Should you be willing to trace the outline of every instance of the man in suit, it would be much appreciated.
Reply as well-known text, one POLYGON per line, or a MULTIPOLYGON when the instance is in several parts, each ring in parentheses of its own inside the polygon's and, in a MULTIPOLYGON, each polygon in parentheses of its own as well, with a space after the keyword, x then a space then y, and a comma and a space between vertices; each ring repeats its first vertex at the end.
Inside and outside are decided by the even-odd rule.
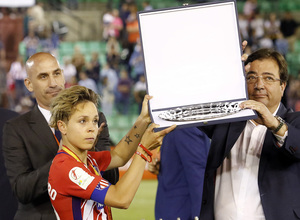
POLYGON ((236 220, 240 219, 263 220, 278 220, 287 219, 291 220, 300 218, 300 153, 299 149, 300 137, 300 112, 292 112, 284 107, 281 101, 286 85, 288 77, 286 62, 281 54, 271 49, 260 49, 249 56, 244 64, 249 67, 246 71, 246 77, 249 100, 241 103, 241 109, 254 109, 258 114, 258 118, 252 120, 222 124, 202 128, 212 140, 207 162, 204 183, 202 206, 200 220, 236 220))
POLYGON ((4 219, 8 220, 13 219, 14 216, 17 210, 17 200, 13 194, 6 172, 4 164, 4 162, 2 150, 2 135, 3 127, 6 121, 15 117, 19 115, 18 113, 8 109, 0 108, 0 116, 1 114, 0 121, 0 190, 0 198, 3 198, 0 203, 0 219, 4 219))
POLYGON ((149 171, 158 173, 158 183, 155 206, 155 219, 172 219, 193 220, 198 216, 201 209, 203 184, 205 168, 210 144, 208 137, 201 131, 195 127, 188 127, 190 128, 177 129, 166 135, 163 141, 160 152, 160 161, 154 166, 156 164, 149 164, 148 167, 149 171), (160 167, 156 166, 160 164, 160 167))
MULTIPOLYGON (((27 219, 31 220, 40 219, 56 219, 48 194, 48 175, 51 163, 59 148, 59 144, 54 134, 54 130, 49 127, 50 113, 50 102, 64 87, 65 82, 62 69, 60 67, 58 62, 55 57, 48 53, 36 53, 27 60, 26 67, 27 77, 24 82, 28 90, 34 93, 37 104, 32 110, 27 113, 7 122, 4 127, 3 140, 3 152, 8 176, 14 193, 19 201, 18 210, 14 219, 27 219)), ((100 135, 96 148, 98 150, 109 150, 109 135, 107 125, 100 135)), ((108 176, 103 176, 113 183, 117 183, 118 177, 117 169, 109 172, 108 176)), ((106 122, 104 115, 100 113, 100 123, 106 122)))

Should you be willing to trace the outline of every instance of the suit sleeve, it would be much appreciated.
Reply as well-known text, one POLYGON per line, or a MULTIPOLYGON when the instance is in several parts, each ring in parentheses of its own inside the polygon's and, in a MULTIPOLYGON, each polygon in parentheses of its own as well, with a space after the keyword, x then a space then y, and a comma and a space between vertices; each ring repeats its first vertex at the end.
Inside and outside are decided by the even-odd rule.
POLYGON ((207 136, 208 137, 211 139, 212 137, 216 126, 215 125, 211 125, 209 126, 201 126, 197 127, 200 131, 204 132, 207 136))
MULTIPOLYGON (((291 119, 287 118, 288 132, 288 136, 287 136, 283 146, 282 145, 281 149, 288 153, 288 155, 297 160, 298 162, 300 159, 300 151, 299 147, 300 139, 300 114, 298 114, 298 112, 293 115, 294 116, 299 116, 297 117, 291 117, 291 119)), ((274 136, 274 138, 274 144, 276 141, 274 136)))
POLYGON ((192 206, 191 211, 192 216, 198 216, 200 212, 202 200, 202 193, 204 177, 206 162, 209 149, 209 140, 207 136, 196 128, 192 128, 190 129, 182 129, 182 134, 180 138, 176 138, 176 148, 179 153, 180 157, 183 167, 185 176, 188 184, 188 188, 192 206))
POLYGON ((37 169, 33 169, 32 164, 29 157, 24 145, 25 145, 24 141, 18 134, 15 127, 18 127, 6 122, 3 131, 3 152, 8 176, 14 193, 20 202, 25 204, 29 203, 38 198, 46 197, 44 198, 47 199, 47 187, 48 175, 52 160, 50 160, 42 166, 37 169))
MULTIPOLYGON (((101 111, 99 114, 99 124, 102 124, 100 123, 105 122, 105 126, 103 130, 100 134, 98 140, 98 141, 95 147, 96 151, 101 151, 106 150, 110 151, 111 142, 110 140, 108 127, 107 122, 105 116, 101 111)), ((112 184, 116 184, 118 182, 119 178, 119 172, 118 168, 116 168, 104 172, 103 174, 103 178, 107 180, 112 184)))
POLYGON ((97 151, 110 150, 111 143, 110 138, 107 122, 105 115, 101 112, 99 114, 99 125, 104 122, 105 123, 105 127, 104 128, 100 134, 98 138, 98 141, 95 147, 97 151))

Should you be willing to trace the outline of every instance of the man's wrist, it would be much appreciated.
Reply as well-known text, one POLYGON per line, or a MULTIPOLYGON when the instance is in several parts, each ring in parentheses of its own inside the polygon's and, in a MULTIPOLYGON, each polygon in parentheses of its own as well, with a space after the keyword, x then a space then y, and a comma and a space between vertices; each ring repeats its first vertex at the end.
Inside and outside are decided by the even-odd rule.
POLYGON ((276 115, 275 117, 279 123, 277 127, 271 129, 274 134, 275 134, 279 133, 277 132, 280 131, 281 128, 285 126, 283 125, 286 125, 285 121, 279 116, 276 115))

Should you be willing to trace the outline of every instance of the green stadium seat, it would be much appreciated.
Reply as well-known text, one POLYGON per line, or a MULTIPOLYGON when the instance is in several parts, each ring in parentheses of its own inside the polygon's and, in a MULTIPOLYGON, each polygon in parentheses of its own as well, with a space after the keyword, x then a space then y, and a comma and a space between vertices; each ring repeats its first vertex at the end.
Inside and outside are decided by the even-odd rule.
POLYGON ((300 40, 297 40, 294 45, 294 50, 295 52, 300 53, 300 40))
POLYGON ((66 54, 73 54, 74 50, 74 43, 72 42, 61 42, 59 46, 59 53, 66 54))
POLYGON ((245 2, 237 2, 237 7, 238 13, 243 13, 243 10, 245 2))
POLYGON ((25 59, 26 53, 26 49, 25 44, 22 40, 19 44, 19 54, 23 56, 25 59))
POLYGON ((90 52, 95 52, 93 51, 100 52, 102 48, 101 47, 100 42, 96 41, 92 41, 88 43, 88 47, 90 52))
POLYGON ((103 53, 107 52, 106 51, 106 42, 100 42, 100 51, 103 53))
POLYGON ((87 54, 89 52, 88 43, 84 41, 77 41, 76 43, 75 41, 74 47, 78 47, 80 48, 80 52, 84 54, 87 54))
POLYGON ((291 52, 286 55, 286 58, 288 65, 289 74, 295 76, 297 76, 300 69, 300 51, 296 52, 291 52))
POLYGON ((297 10, 297 3, 294 1, 290 1, 288 2, 287 3, 287 9, 293 11, 297 10))
POLYGON ((297 10, 300 6, 299 2, 300 4, 300 2, 294 1, 296 0, 288 1, 290 0, 286 0, 284 1, 280 1, 279 4, 279 10, 282 11, 287 11, 285 10, 293 11, 297 10))
POLYGON ((259 7, 262 13, 270 13, 272 10, 272 3, 268 1, 262 1, 259 3, 259 7))

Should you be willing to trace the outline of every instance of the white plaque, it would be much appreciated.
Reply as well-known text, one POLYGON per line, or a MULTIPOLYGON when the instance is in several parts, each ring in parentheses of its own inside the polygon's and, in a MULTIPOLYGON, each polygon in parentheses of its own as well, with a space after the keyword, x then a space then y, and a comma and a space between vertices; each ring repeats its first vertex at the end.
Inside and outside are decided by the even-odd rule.
POLYGON ((236 2, 233 0, 220 2, 201 4, 149 11, 143 11, 138 14, 146 74, 147 92, 154 98, 148 103, 152 120, 162 128, 167 127, 175 123, 179 126, 200 126, 249 119, 257 116, 253 110, 241 110, 237 109, 230 111, 226 106, 239 106, 235 104, 248 99, 243 63, 241 59, 242 52, 238 26, 236 2), (161 116, 167 115, 174 112, 183 115, 175 120, 169 120, 161 116), (225 106, 225 112, 221 109, 225 106))
POLYGON ((35 0, 0 0, 0 7, 30 7, 34 5, 35 5, 35 0))

